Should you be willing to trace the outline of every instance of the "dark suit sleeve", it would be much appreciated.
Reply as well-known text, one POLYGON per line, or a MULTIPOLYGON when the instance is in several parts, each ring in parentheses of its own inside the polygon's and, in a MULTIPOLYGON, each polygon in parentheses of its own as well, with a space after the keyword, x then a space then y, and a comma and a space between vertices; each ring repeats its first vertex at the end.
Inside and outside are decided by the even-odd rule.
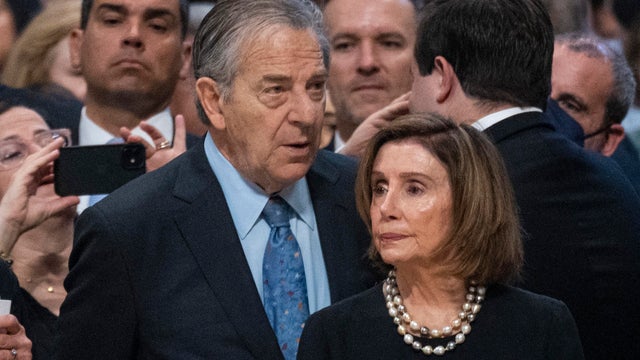
POLYGON ((583 350, 576 324, 569 310, 564 303, 557 301, 552 309, 551 317, 551 321, 549 321, 547 334, 550 334, 546 354, 558 359, 577 360, 584 359, 583 350))
POLYGON ((74 240, 75 244, 69 261, 70 272, 64 283, 68 294, 62 306, 58 323, 59 327, 54 358, 63 360, 78 359, 131 359, 135 351, 136 318, 133 303, 134 296, 129 283, 129 275, 124 256, 114 240, 118 237, 109 230, 109 225, 117 228, 115 224, 108 224, 100 212, 93 207, 86 210, 79 219, 74 240))
POLYGON ((330 359, 330 352, 329 335, 325 333, 325 326, 326 312, 321 311, 314 314, 305 322, 305 326, 301 338, 297 358, 299 360, 317 360, 330 359))

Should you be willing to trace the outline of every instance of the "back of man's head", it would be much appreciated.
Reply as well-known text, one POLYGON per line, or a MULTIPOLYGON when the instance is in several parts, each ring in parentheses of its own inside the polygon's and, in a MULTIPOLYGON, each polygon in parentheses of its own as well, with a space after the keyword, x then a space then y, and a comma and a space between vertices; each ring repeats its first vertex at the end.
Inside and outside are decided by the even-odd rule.
POLYGON ((549 94, 554 41, 553 30, 549 16, 545 8, 539 0, 468 0, 462 1, 434 0, 426 4, 423 17, 419 26, 415 55, 420 73, 424 76, 430 74, 433 69, 435 56, 442 56, 451 64, 466 95, 482 103, 506 104, 520 106, 536 106, 544 109, 549 94))

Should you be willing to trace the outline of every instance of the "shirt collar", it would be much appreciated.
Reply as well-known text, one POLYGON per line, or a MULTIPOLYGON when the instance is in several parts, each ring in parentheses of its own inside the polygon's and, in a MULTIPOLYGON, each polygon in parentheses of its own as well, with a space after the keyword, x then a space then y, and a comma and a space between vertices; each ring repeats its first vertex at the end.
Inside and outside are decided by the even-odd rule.
MULTIPOLYGON (((211 135, 207 133, 204 144, 208 161, 220 184, 239 236, 242 241, 258 221, 269 198, 267 194, 255 184, 245 179, 221 153, 213 141, 211 135)), ((290 186, 282 190, 279 194, 291 207, 299 218, 310 228, 314 229, 314 213, 306 179, 303 177, 290 186)))
POLYGON ((542 112, 541 108, 533 107, 513 107, 498 111, 490 114, 483 117, 479 119, 471 125, 479 131, 483 131, 503 120, 507 118, 521 113, 532 112, 542 112))
MULTIPOLYGON (((96 145, 105 144, 115 136, 99 126, 86 115, 86 106, 82 108, 80 121, 78 130, 79 132, 79 145, 96 145)), ((172 118, 169 107, 161 112, 154 115, 146 120, 151 125, 157 128, 163 135, 166 139, 173 140, 174 127, 172 118)), ((152 138, 138 126, 132 130, 133 134, 138 135, 150 143, 153 144, 152 138)))

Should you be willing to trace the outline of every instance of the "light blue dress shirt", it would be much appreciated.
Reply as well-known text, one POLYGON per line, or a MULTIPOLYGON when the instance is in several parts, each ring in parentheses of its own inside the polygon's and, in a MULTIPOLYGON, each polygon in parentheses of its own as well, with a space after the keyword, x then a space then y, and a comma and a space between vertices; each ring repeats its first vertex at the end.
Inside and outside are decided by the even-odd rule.
MULTIPOLYGON (((246 258, 248 262, 255 284, 261 299, 263 299, 262 272, 262 266, 264 254, 270 231, 269 227, 262 215, 262 211, 268 200, 269 196, 255 184, 244 179, 240 174, 221 153, 208 132, 204 144, 208 161, 220 184, 226 200, 246 258)), ((303 258, 309 301, 310 314, 331 304, 329 285, 313 207, 306 179, 304 177, 292 185, 282 190, 279 194, 292 208, 296 214, 290 220, 291 228, 299 244, 303 258)))

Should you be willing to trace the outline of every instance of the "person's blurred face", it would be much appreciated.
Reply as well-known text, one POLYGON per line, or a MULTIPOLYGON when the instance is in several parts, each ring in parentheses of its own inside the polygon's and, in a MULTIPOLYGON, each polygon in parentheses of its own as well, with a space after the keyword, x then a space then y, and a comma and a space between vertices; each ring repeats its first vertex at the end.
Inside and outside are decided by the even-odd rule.
POLYGON ((331 62, 328 86, 335 107, 338 121, 350 121, 357 125, 374 112, 389 104, 392 100, 408 91, 411 85, 410 67, 412 62, 416 31, 415 8, 409 0, 330 0, 324 12, 331 48, 331 62))
POLYGON ((8 55, 16 39, 16 33, 15 24, 12 12, 5 0, 0 0, 0 70, 1 70, 8 55))
POLYGON ((57 44, 52 50, 54 55, 52 64, 49 70, 50 81, 61 86, 71 92, 75 97, 81 101, 84 100, 86 93, 86 82, 79 69, 72 66, 69 55, 69 37, 66 37, 57 44))
POLYGON ((439 247, 450 231, 452 215, 452 197, 448 173, 442 164, 420 144, 409 139, 398 142, 390 142, 383 145, 375 158, 372 170, 371 183, 372 199, 370 209, 373 241, 376 248, 385 262, 398 267, 405 265, 424 266, 435 263, 431 257, 435 249, 439 247))
POLYGON ((279 26, 248 42, 242 51, 242 62, 232 86, 230 99, 219 101, 220 113, 224 118, 224 131, 221 139, 214 138, 222 153, 245 178, 257 184, 268 194, 276 192, 302 178, 307 172, 315 158, 319 146, 325 100, 325 86, 327 75, 321 50, 315 37, 310 30, 300 30, 279 26))
POLYGON ((95 0, 90 12, 86 30, 77 30, 72 33, 71 50, 73 64, 81 64, 81 70, 87 82, 87 99, 98 99, 103 98, 131 100, 131 98, 142 99, 153 98, 168 102, 179 76, 180 69, 187 54, 181 36, 181 21, 178 0, 95 0))
MULTIPOLYGON (((565 47, 556 45, 554 51, 552 73, 552 83, 551 98, 557 101, 560 107, 564 110, 580 124, 586 135, 600 130, 604 123, 606 111, 606 103, 611 93, 613 86, 613 76, 610 63, 606 62, 601 59, 587 57, 586 55, 572 51, 565 47)), ((607 134, 603 133, 585 140, 585 147, 598 152, 606 140, 607 134)))

